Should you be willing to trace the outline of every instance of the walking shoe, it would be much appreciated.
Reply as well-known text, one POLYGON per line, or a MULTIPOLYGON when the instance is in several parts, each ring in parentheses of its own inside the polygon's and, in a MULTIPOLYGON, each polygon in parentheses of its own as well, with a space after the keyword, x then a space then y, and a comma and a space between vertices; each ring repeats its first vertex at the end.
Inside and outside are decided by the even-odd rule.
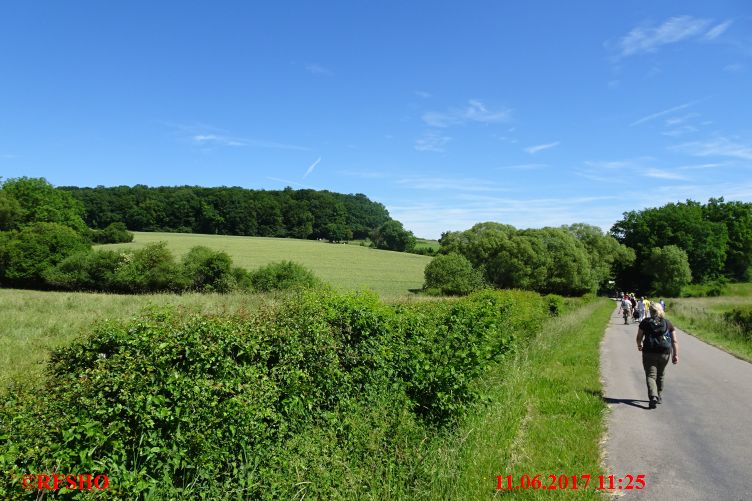
POLYGON ((657 407, 657 403, 658 401, 657 397, 650 398, 649 409, 654 409, 657 407))
POLYGON ((657 404, 661 404, 662 402, 662 398, 660 394, 656 397, 656 402, 657 404))

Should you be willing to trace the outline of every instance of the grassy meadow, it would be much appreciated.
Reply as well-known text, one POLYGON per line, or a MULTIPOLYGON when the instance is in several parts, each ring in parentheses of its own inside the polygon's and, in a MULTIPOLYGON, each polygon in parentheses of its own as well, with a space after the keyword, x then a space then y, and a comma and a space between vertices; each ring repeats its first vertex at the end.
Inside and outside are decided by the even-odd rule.
POLYGON ((132 243, 103 245, 99 247, 110 249, 140 247, 150 243, 165 241, 170 249, 178 256, 185 254, 191 247, 200 245, 228 253, 236 265, 251 270, 275 261, 287 260, 299 263, 310 269, 319 277, 339 290, 370 289, 376 292, 384 299, 391 299, 410 294, 410 290, 419 289, 423 286, 423 272, 431 257, 413 254, 373 249, 356 244, 331 244, 326 242, 307 240, 253 237, 171 233, 156 233, 136 232, 132 243))
POLYGON ((724 321, 723 314, 735 308, 752 306, 752 283, 727 284, 724 288, 724 295, 716 297, 702 297, 676 298, 668 300, 666 316, 681 329, 740 358, 752 362, 752 342, 743 336, 740 328, 736 325, 724 321))
POLYGON ((78 335, 89 331, 95 321, 107 319, 126 319, 134 316, 150 305, 159 306, 172 305, 203 313, 220 314, 255 309, 265 296, 242 294, 166 294, 122 295, 95 293, 79 293, 5 289, 0 289, 0 345, 0 393, 9 381, 16 377, 24 381, 33 381, 38 379, 50 349, 65 345, 78 335))

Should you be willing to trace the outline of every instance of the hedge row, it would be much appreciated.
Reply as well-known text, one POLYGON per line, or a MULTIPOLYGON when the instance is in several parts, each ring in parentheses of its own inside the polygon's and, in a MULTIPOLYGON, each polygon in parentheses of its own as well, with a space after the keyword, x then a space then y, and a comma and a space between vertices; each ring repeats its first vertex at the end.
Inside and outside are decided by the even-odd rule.
MULTIPOLYGON (((252 272, 234 266, 229 254, 200 246, 193 247, 181 260, 177 260, 163 242, 154 243, 137 250, 93 250, 84 237, 67 227, 53 223, 33 223, 15 232, 0 232, 0 285, 8 286, 78 291, 90 291, 128 293, 177 292, 188 291, 211 292, 226 292, 239 289, 244 290, 266 291, 301 286, 307 287, 322 286, 321 281, 301 265, 290 262, 273 263, 252 272)), ((111 225, 102 232, 118 232, 117 225, 111 225)))
MULTIPOLYGON (((92 334, 53 354, 43 391, 12 390, 0 411, 0 470, 15 473, 54 471, 106 473, 111 483, 103 498, 126 499, 190 497, 254 499, 347 498, 369 491, 384 492, 385 485, 408 485, 417 470, 426 438, 453 425, 481 395, 473 383, 488 367, 534 333, 548 316, 551 303, 533 293, 517 291, 481 291, 461 299, 386 306, 373 294, 300 291, 285 300, 264 307, 251 317, 187 316, 172 310, 157 310, 128 322, 109 322, 98 325, 92 334)), ((0 481, 0 496, 21 497, 19 481, 4 475, 0 481)), ((62 493, 61 497, 76 498, 76 493, 62 493)))

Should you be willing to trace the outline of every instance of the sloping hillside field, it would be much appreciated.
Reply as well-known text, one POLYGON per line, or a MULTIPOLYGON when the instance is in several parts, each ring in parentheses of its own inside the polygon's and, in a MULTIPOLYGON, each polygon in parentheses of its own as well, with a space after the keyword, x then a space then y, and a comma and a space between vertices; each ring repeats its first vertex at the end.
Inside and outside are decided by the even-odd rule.
POLYGON ((297 262, 309 268, 319 277, 340 290, 370 289, 376 292, 383 298, 392 298, 409 294, 411 289, 420 289, 423 284, 423 271, 431 257, 413 254, 378 250, 358 245, 346 244, 332 244, 325 242, 306 240, 216 235, 136 232, 133 243, 100 246, 111 249, 133 247, 141 247, 152 242, 165 241, 178 258, 194 246, 200 245, 227 252, 231 257, 235 265, 251 270, 275 261, 288 260, 297 262))

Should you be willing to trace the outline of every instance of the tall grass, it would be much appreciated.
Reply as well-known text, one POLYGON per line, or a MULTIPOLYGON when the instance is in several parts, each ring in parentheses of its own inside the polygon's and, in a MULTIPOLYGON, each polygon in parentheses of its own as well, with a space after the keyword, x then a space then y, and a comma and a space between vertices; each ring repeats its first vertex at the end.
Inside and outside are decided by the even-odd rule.
POLYGON ((424 469, 418 480, 414 496, 421 499, 449 499, 478 500, 507 495, 516 499, 573 498, 602 499, 602 494, 592 489, 593 481, 588 491, 576 493, 570 490, 540 491, 496 491, 496 475, 512 475, 516 483, 524 473, 532 477, 540 473, 547 484, 547 475, 570 475, 590 474, 595 478, 602 473, 599 442, 605 431, 604 414, 606 407, 602 400, 599 370, 599 345, 614 304, 609 301, 599 300, 563 317, 552 320, 528 346, 517 354, 512 362, 497 365, 481 382, 490 403, 467 418, 456 432, 437 441, 425 460, 424 469))
MULTIPOLYGON (((667 317, 681 329, 711 344, 731 353, 740 358, 752 362, 752 341, 744 335, 741 326, 724 320, 724 313, 736 307, 752 305, 752 300, 749 296, 735 297, 693 298, 671 299, 667 306, 667 317)), ((738 287, 736 291, 744 291, 748 288, 738 287)), ((749 285, 747 284, 732 284, 736 285, 749 285)))

